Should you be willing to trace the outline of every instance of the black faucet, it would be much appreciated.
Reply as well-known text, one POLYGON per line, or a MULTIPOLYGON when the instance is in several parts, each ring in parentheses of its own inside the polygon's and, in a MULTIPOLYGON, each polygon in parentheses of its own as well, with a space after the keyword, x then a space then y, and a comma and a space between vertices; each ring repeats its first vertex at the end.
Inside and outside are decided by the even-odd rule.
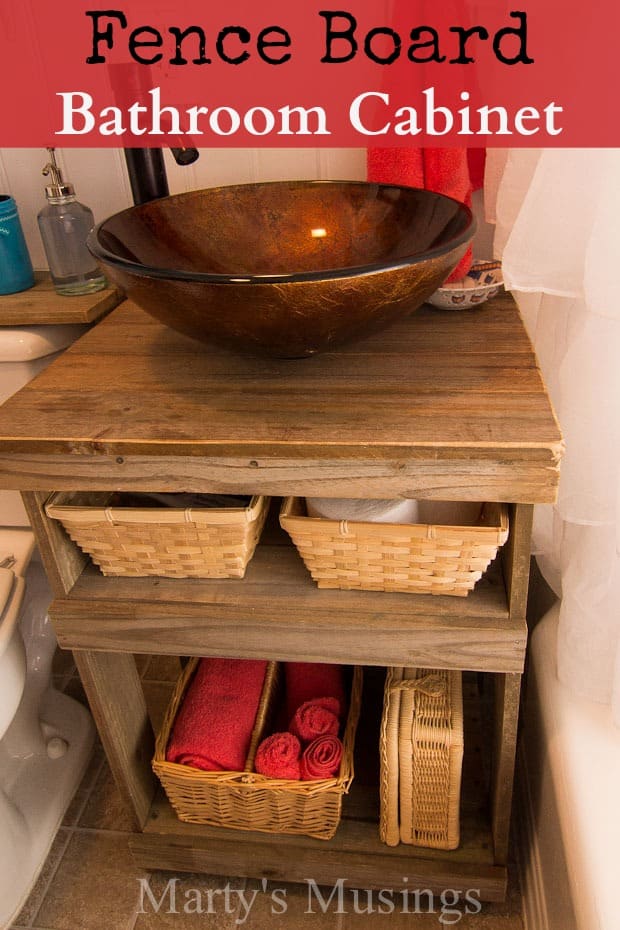
MULTIPOLYGON (((157 148, 129 148, 124 150, 129 176, 134 204, 140 204, 169 195, 169 188, 162 150, 157 148)), ((170 148, 173 156, 178 165, 189 165, 196 161, 199 156, 198 150, 194 148, 170 148)))

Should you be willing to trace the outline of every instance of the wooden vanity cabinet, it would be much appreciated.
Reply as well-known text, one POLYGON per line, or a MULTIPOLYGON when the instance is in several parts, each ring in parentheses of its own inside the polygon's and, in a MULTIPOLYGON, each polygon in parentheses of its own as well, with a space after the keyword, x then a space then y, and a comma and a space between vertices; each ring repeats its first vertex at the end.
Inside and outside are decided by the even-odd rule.
MULTIPOLYGON (((563 442, 523 325, 512 299, 504 296, 472 312, 437 311, 427 306, 374 338, 306 360, 262 360, 243 358, 190 341, 152 320, 130 302, 123 303, 0 410, 0 486, 22 490, 53 590, 51 613, 60 646, 73 650, 108 759, 137 828, 130 844, 137 862, 145 868, 200 871, 332 884, 343 876, 352 887, 455 889, 478 889, 482 900, 501 900, 504 895, 520 689, 527 640, 526 611, 533 504, 555 500, 563 442), (355 782, 334 840, 236 832, 179 822, 150 770, 153 736, 134 656, 139 653, 255 657, 347 663, 378 667, 393 665, 451 668, 483 673, 495 685, 491 721, 482 724, 481 739, 490 756, 490 792, 462 814, 462 845, 452 852, 385 846, 378 839, 376 788, 355 782), (104 577, 43 508, 51 491, 92 489, 224 492, 382 498, 401 496, 441 500, 502 501, 510 503, 510 535, 498 558, 468 597, 318 590, 293 546, 276 533, 261 542, 243 580, 215 581, 104 577)), ((476 796, 477 786, 464 783, 464 797, 476 796)))

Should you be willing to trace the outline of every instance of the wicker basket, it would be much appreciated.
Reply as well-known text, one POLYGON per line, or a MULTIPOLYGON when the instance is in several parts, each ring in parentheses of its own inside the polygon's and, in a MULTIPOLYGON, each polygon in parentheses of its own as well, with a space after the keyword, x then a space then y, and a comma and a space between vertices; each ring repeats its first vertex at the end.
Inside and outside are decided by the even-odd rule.
POLYGON ((178 578, 242 578, 253 554, 265 521, 269 505, 269 497, 253 497, 247 507, 227 508, 110 508, 106 506, 112 495, 107 492, 75 493, 58 492, 52 495, 46 504, 46 514, 61 522, 72 539, 100 568, 103 574, 130 577, 156 576, 178 578))
POLYGON ((298 781, 271 779, 253 772, 254 757, 258 746, 266 733, 278 700, 278 684, 277 663, 269 664, 244 772, 206 772, 195 768, 166 761, 165 754, 173 723, 199 659, 192 659, 178 681, 156 742, 153 766, 179 819, 193 823, 207 824, 240 830, 305 835, 319 839, 329 839, 334 836, 340 820, 343 795, 348 792, 353 776, 353 755, 355 736, 361 706, 362 670, 356 666, 353 670, 348 716, 343 739, 343 755, 339 775, 329 779, 310 781, 298 781))
POLYGON ((393 668, 388 670, 380 738, 380 803, 380 837, 387 845, 397 845, 399 841, 407 844, 442 849, 455 849, 459 843, 459 812, 461 775, 463 755, 463 712, 461 671, 393 668))
POLYGON ((423 524, 395 524, 330 520, 307 516, 304 498, 288 497, 282 503, 279 522, 292 538, 313 578, 321 588, 333 588, 466 596, 480 578, 508 536, 508 508, 502 504, 483 504, 477 525, 468 526, 438 526, 423 524))

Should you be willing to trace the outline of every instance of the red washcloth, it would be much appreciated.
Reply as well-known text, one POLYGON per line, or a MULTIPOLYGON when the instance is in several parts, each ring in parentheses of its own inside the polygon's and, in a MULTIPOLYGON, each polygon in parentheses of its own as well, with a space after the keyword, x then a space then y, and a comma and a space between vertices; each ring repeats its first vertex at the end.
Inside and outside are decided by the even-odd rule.
POLYGON ((261 742, 257 750, 255 760, 255 771, 264 776, 276 779, 300 780, 300 767, 301 745, 297 737, 288 732, 279 732, 271 735, 261 742))
POLYGON ((343 716, 347 706, 343 669, 340 665, 313 663, 302 663, 292 662, 285 664, 286 703, 286 725, 292 719, 297 709, 303 704, 314 699, 329 696, 337 699, 340 707, 338 715, 343 716))
POLYGON ((339 713, 340 707, 336 698, 326 697, 308 701, 300 706, 295 713, 290 723, 289 730, 298 737, 304 743, 308 743, 320 736, 325 735, 337 736, 340 728, 339 713))
POLYGON ((166 757, 168 761, 194 767, 208 771, 243 771, 262 690, 267 666, 267 661, 209 658, 201 660, 178 713, 167 748, 166 757))
MULTIPOLYGON (((472 189, 467 148, 390 148, 378 147, 369 149, 367 155, 368 180, 373 182, 412 186, 443 194, 470 206, 472 189)), ((448 280, 458 280, 467 274, 472 261, 472 250, 469 248, 448 280)))
POLYGON ((330 778, 338 775, 343 752, 342 742, 335 736, 320 736, 307 746, 301 758, 301 779, 305 781, 330 778))

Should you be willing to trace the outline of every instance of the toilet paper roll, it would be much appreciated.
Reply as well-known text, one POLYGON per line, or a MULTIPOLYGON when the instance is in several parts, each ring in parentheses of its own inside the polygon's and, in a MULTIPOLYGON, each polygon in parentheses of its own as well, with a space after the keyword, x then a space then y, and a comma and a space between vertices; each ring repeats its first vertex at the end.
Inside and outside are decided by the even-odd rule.
POLYGON ((306 505, 308 516, 317 517, 333 520, 347 520, 357 522, 367 522, 409 524, 418 522, 418 501, 410 499, 370 500, 318 498, 306 498, 306 505))

